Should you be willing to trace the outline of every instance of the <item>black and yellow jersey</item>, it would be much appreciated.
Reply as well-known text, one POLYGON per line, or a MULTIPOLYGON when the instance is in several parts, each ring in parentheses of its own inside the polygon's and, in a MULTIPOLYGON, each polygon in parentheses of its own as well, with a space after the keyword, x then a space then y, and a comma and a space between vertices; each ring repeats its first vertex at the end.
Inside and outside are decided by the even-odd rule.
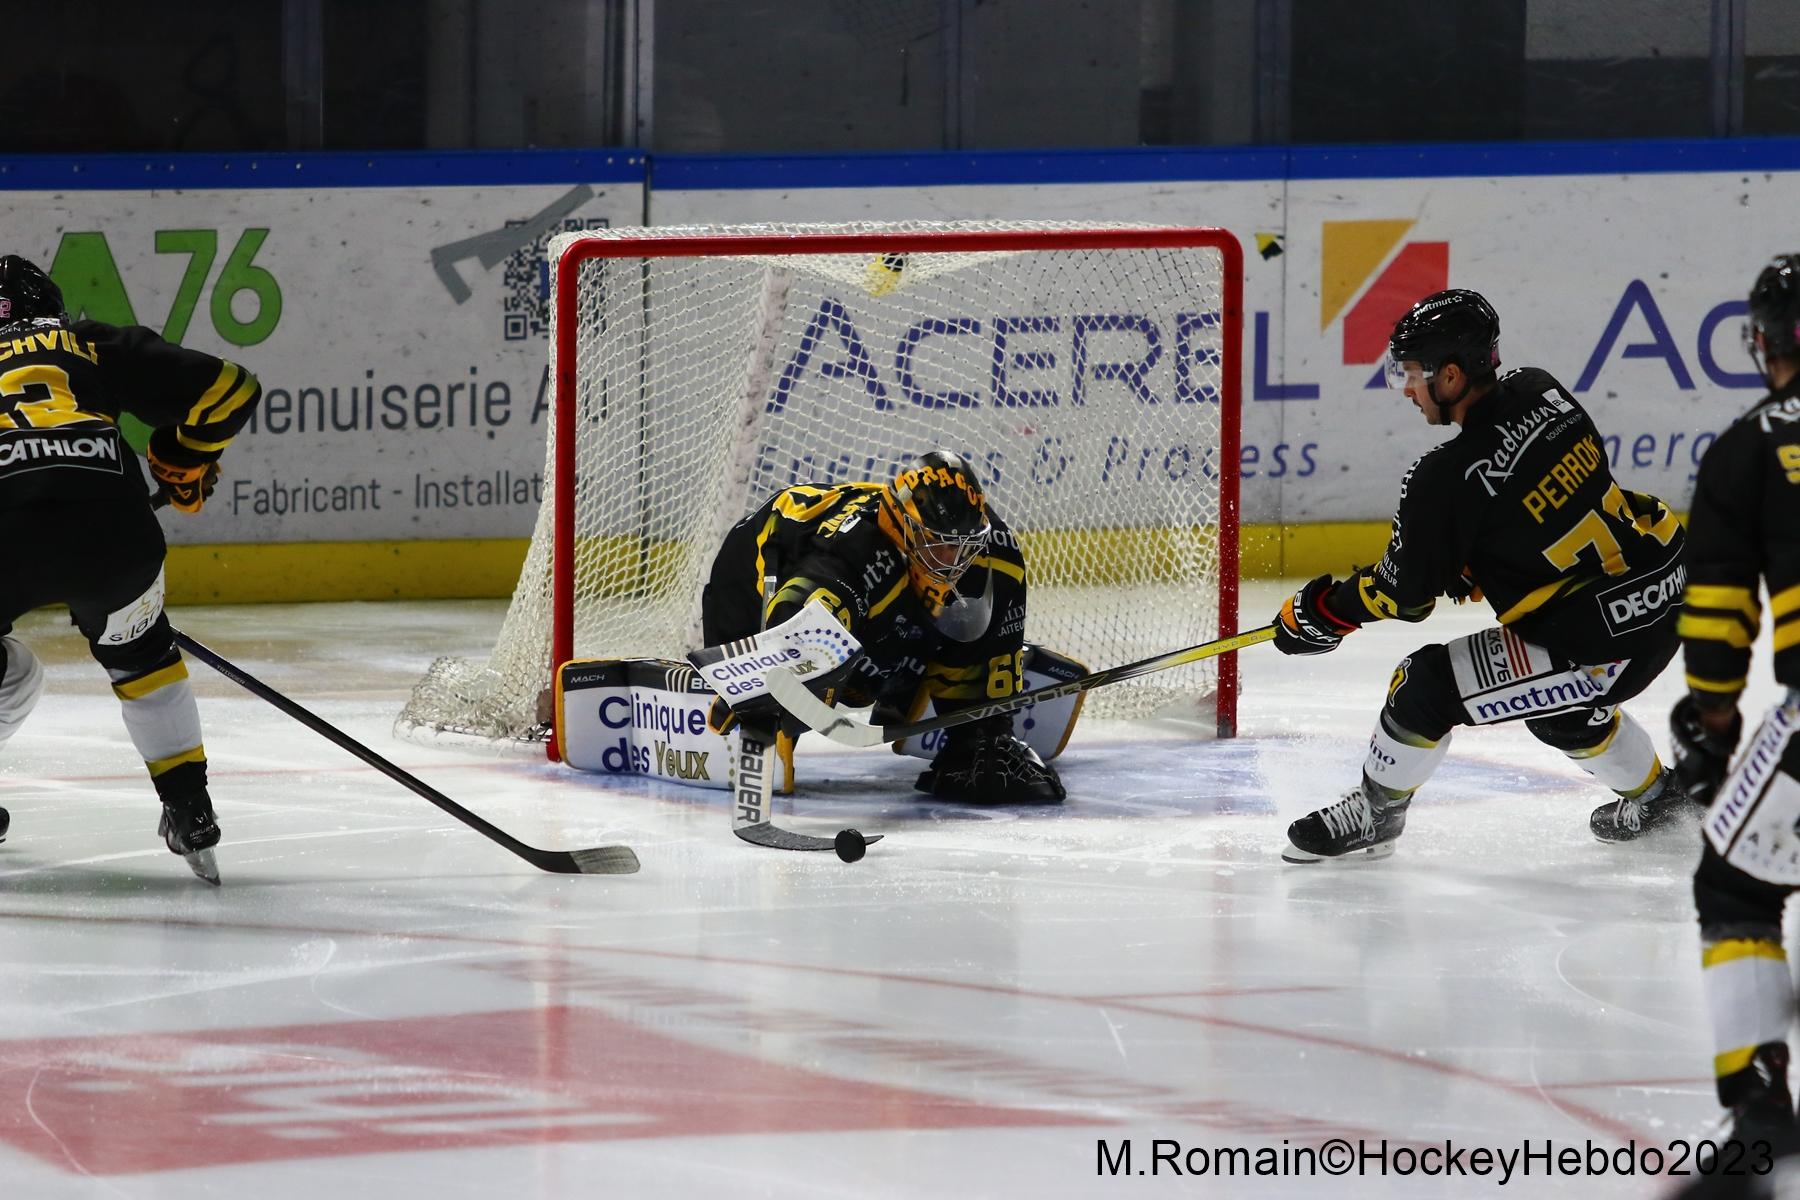
POLYGON ((1459 434, 1418 458, 1404 478, 1388 546, 1380 562, 1335 585, 1325 599, 1332 613, 1355 625, 1386 618, 1420 621, 1440 596, 1467 597, 1477 587, 1499 618, 1519 636, 1575 663, 1595 663, 1648 654, 1653 640, 1666 645, 1668 619, 1681 596, 1683 533, 1674 515, 1655 497, 1625 490, 1614 479, 1600 434, 1580 404, 1546 371, 1526 368, 1509 372, 1467 411, 1459 434))
POLYGON ((1759 582, 1765 583, 1774 627, 1774 673, 1779 684, 1800 688, 1800 518, 1800 491, 1800 378, 1770 394, 1726 429, 1708 448, 1699 467, 1689 521, 1688 585, 1679 623, 1688 688, 1716 701, 1735 701, 1746 685, 1754 640, 1760 625, 1759 582))
POLYGON ((937 600, 918 589, 896 538, 883 527, 881 482, 856 482, 825 487, 793 486, 777 492, 731 530, 715 558, 703 599, 704 638, 711 646, 787 620, 812 598, 834 613, 864 646, 855 674, 872 690, 895 669, 922 675, 939 699, 986 701, 1008 670, 1016 677, 1024 636, 1026 570, 1016 537, 990 509, 991 541, 957 583, 956 596, 970 598, 984 617, 975 627, 945 631, 937 600))
POLYGON ((154 428, 174 426, 181 444, 202 454, 222 451, 249 418, 261 395, 255 377, 234 363, 168 342, 146 327, 118 327, 100 322, 37 319, 0 326, 0 510, 26 504, 123 496, 145 499, 149 490, 142 471, 118 430, 120 416, 128 413, 154 428))

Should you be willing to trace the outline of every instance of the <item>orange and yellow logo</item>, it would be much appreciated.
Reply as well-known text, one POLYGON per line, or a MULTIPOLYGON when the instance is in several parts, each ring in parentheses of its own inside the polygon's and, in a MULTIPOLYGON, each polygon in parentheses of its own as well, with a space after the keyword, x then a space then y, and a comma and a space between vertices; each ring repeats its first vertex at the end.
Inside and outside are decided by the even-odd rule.
POLYGON ((1343 364, 1375 363, 1383 355, 1395 322, 1420 298, 1448 287, 1449 242, 1402 241, 1417 222, 1403 219, 1323 222, 1321 237, 1321 332, 1343 315, 1343 364))

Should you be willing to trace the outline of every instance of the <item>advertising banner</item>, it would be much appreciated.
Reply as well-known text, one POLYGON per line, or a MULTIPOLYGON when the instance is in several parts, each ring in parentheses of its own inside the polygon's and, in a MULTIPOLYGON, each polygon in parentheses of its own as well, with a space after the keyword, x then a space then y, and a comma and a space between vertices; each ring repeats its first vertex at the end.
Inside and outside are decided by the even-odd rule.
MULTIPOLYGON (((4 193, 8 250, 34 259, 57 279, 72 314, 151 328, 173 341, 229 358, 255 373, 265 389, 261 408, 226 454, 219 488, 201 515, 164 522, 172 542, 252 543, 525 537, 543 492, 547 310, 543 244, 556 231, 642 222, 644 160, 629 156, 385 156, 349 165, 330 155, 301 159, 182 163, 179 186, 125 186, 133 160, 102 160, 98 172, 121 186, 94 186, 94 169, 70 176, 80 187, 21 186, 14 171, 4 193)), ((31 159, 41 178, 51 164, 31 159)))
POLYGON ((1380 521, 1391 513, 1406 464, 1450 433, 1427 427, 1407 400, 1383 387, 1377 367, 1394 320, 1416 299, 1450 285, 1482 291, 1501 314, 1504 365, 1543 367, 1571 389, 1598 422, 1612 466, 1625 484, 1686 508, 1698 459, 1722 427, 1757 397, 1761 386, 1739 342, 1749 283, 1769 255, 1797 248, 1790 215, 1800 198, 1800 146, 1675 143, 1571 154, 1568 147, 1505 146, 1148 155, 980 156, 970 173, 987 179, 959 184, 936 162, 874 158, 854 172, 805 160, 730 163, 660 161, 651 206, 655 223, 933 219, 1059 219, 1223 226, 1246 248, 1242 514, 1246 523, 1380 521), (1734 161, 1754 154, 1782 169, 1738 170, 1734 161), (1584 174, 1618 157, 1631 160, 1616 174, 1584 174), (1734 169, 1704 169, 1729 158, 1734 169))

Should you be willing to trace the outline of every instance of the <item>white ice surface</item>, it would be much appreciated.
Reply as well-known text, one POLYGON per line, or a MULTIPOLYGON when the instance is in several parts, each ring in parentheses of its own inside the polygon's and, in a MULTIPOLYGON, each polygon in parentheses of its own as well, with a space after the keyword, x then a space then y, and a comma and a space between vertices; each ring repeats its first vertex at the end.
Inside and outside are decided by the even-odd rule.
MULTIPOLYGON (((1474 605, 1359 633, 1331 657, 1289 660, 1262 646, 1243 653, 1242 738, 1210 743, 1172 726, 1088 725, 1059 763, 1071 797, 1060 809, 981 810, 931 803, 910 790, 918 761, 801 743, 801 794, 777 809, 792 828, 886 833, 862 863, 752 848, 731 837, 723 793, 577 775, 554 765, 421 748, 388 735, 407 688, 436 654, 485 654, 502 612, 496 603, 189 608, 174 615, 188 631, 525 841, 550 848, 629 842, 645 864, 636 877, 557 877, 538 872, 194 661, 222 827, 222 890, 199 883, 155 838, 156 807, 103 678, 66 622, 38 613, 19 626, 47 663, 49 692, 20 735, 0 751, 0 795, 13 827, 0 852, 0 1197, 353 1198, 736 1196, 805 1197, 1658 1195, 1664 1183, 1637 1177, 1487 1177, 1346 1177, 1100 1177, 1095 1140, 1133 1138, 1133 1171, 1150 1168, 1153 1137, 1201 1150, 1317 1147, 1336 1135, 1408 1146, 1642 1148, 1717 1132, 1688 877, 1699 845, 1693 826, 1620 847, 1594 842, 1585 821, 1604 793, 1518 727, 1462 731, 1387 862, 1289 867, 1277 858, 1286 823, 1351 785, 1393 664, 1417 645, 1474 631, 1492 617, 1474 605)), ((1665 712, 1681 685, 1678 666, 1630 707, 1666 750, 1665 712)), ((1248 585, 1245 625, 1258 621, 1293 584, 1248 585)), ((1750 704, 1772 699, 1764 640, 1750 704)))

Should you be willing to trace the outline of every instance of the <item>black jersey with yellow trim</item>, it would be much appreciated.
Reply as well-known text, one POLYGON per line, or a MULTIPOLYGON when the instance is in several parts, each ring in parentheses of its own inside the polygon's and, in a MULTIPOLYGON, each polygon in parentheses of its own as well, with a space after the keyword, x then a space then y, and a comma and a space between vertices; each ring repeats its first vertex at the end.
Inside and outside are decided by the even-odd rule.
POLYGON ((262 393, 255 377, 234 363, 203 352, 178 346, 141 326, 116 326, 101 322, 40 319, 0 327, 0 508, 67 499, 89 500, 112 495, 145 498, 149 487, 117 428, 121 416, 128 413, 151 427, 175 427, 181 444, 202 455, 217 455, 248 420, 262 393))
POLYGON ((1716 438, 1699 464, 1689 521, 1688 584, 1679 624, 1688 687, 1704 703, 1734 702, 1746 685, 1761 617, 1759 583, 1766 585, 1772 621, 1775 677, 1785 687, 1800 687, 1800 378, 1767 395, 1716 438))
POLYGON ((1614 479, 1601 435, 1579 402, 1546 371, 1524 367, 1501 376, 1493 390, 1470 407, 1458 435, 1421 456, 1405 475, 1386 553, 1378 563, 1335 585, 1325 600, 1331 612, 1356 625, 1379 619, 1421 620, 1442 596, 1466 597, 1477 587, 1503 623, 1525 638, 1577 663, 1629 658, 1667 636, 1662 618, 1680 600, 1683 534, 1673 514, 1655 497, 1624 490, 1614 479))
POLYGON ((958 596, 983 598, 989 615, 987 629, 952 639, 936 627, 934 597, 923 596, 914 585, 905 556, 880 520, 883 485, 869 481, 819 487, 799 484, 776 493, 739 524, 722 549, 708 589, 724 585, 735 595, 760 595, 763 627, 782 622, 809 600, 818 599, 862 641, 868 663, 858 671, 883 676, 904 658, 956 668, 939 680, 946 695, 971 686, 988 700, 992 663, 1015 656, 1023 644, 1026 567, 1017 539, 999 516, 989 513, 993 533, 988 547, 957 583, 958 596))

